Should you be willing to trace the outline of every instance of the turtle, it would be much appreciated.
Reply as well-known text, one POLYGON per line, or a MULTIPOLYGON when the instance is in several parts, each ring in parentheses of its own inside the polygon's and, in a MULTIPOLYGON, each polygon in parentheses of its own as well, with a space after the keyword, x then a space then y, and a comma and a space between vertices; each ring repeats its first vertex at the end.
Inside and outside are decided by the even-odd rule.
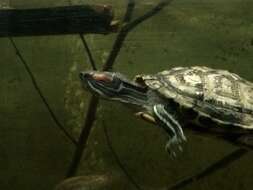
POLYGON ((193 126, 201 131, 213 132, 225 135, 234 134, 234 135, 245 134, 253 131, 253 83, 242 78, 238 75, 229 71, 220 69, 215 69, 203 66, 191 66, 187 67, 176 67, 153 74, 140 74, 135 76, 134 80, 130 80, 120 73, 103 71, 88 71, 80 72, 80 77, 82 86, 90 91, 94 94, 106 99, 118 101, 127 104, 134 105, 141 109, 134 114, 145 120, 153 123, 165 130, 169 137, 165 147, 171 155, 175 156, 178 151, 182 151, 182 146, 187 140, 182 127, 193 126))

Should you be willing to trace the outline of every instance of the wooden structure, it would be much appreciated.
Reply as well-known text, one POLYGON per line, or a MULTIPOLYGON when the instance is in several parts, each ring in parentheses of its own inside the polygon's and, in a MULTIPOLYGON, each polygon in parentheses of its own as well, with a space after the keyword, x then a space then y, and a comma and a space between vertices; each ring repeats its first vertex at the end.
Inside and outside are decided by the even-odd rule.
POLYGON ((24 9, 0 9, 0 37, 13 36, 26 36, 66 34, 87 33, 105 34, 110 33, 116 31, 115 26, 112 25, 113 15, 111 6, 101 5, 82 5, 80 6, 52 7, 53 8, 24 9))

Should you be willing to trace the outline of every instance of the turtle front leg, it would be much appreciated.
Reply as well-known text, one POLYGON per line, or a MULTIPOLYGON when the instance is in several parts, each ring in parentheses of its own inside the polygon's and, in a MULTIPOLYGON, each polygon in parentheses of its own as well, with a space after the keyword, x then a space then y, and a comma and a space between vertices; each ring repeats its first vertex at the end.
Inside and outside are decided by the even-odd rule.
POLYGON ((181 144, 186 141, 186 138, 184 134, 181 126, 174 116, 172 115, 171 114, 168 109, 165 108, 167 107, 161 104, 158 104, 153 106, 153 111, 154 115, 156 118, 158 125, 159 126, 163 128, 166 131, 170 138, 165 147, 168 152, 174 157, 176 156, 176 152, 179 150, 180 151, 182 151, 182 147, 181 144))
POLYGON ((136 115, 134 116, 136 116, 150 123, 155 124, 156 124, 156 121, 154 117, 148 113, 144 112, 138 112, 134 114, 136 115))

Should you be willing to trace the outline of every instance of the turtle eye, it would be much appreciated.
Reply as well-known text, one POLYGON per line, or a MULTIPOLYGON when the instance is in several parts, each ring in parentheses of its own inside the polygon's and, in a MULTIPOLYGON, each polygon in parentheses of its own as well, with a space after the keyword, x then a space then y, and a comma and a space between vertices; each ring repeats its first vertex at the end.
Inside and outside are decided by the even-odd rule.
POLYGON ((97 74, 93 74, 93 76, 92 76, 94 80, 104 82, 112 82, 112 80, 113 80, 111 76, 101 73, 97 74))

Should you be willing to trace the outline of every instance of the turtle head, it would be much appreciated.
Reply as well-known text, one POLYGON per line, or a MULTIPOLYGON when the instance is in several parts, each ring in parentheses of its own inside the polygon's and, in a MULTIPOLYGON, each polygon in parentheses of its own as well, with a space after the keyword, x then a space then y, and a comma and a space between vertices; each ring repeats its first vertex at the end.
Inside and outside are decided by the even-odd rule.
POLYGON ((122 81, 119 77, 117 77, 115 73, 111 72, 88 71, 87 71, 83 72, 82 71, 79 75, 82 82, 83 87, 87 89, 93 93, 107 99, 115 98, 113 97, 118 96, 119 91, 120 93, 120 88, 122 81))
POLYGON ((118 73, 111 72, 91 71, 84 71, 79 74, 82 84, 85 89, 87 89, 93 93, 93 94, 98 95, 103 98, 111 100, 117 100, 126 103, 139 104, 143 104, 143 99, 147 100, 146 99, 146 94, 142 88, 134 84, 128 80, 122 75, 118 73), (141 103, 139 102, 142 101, 141 103))

